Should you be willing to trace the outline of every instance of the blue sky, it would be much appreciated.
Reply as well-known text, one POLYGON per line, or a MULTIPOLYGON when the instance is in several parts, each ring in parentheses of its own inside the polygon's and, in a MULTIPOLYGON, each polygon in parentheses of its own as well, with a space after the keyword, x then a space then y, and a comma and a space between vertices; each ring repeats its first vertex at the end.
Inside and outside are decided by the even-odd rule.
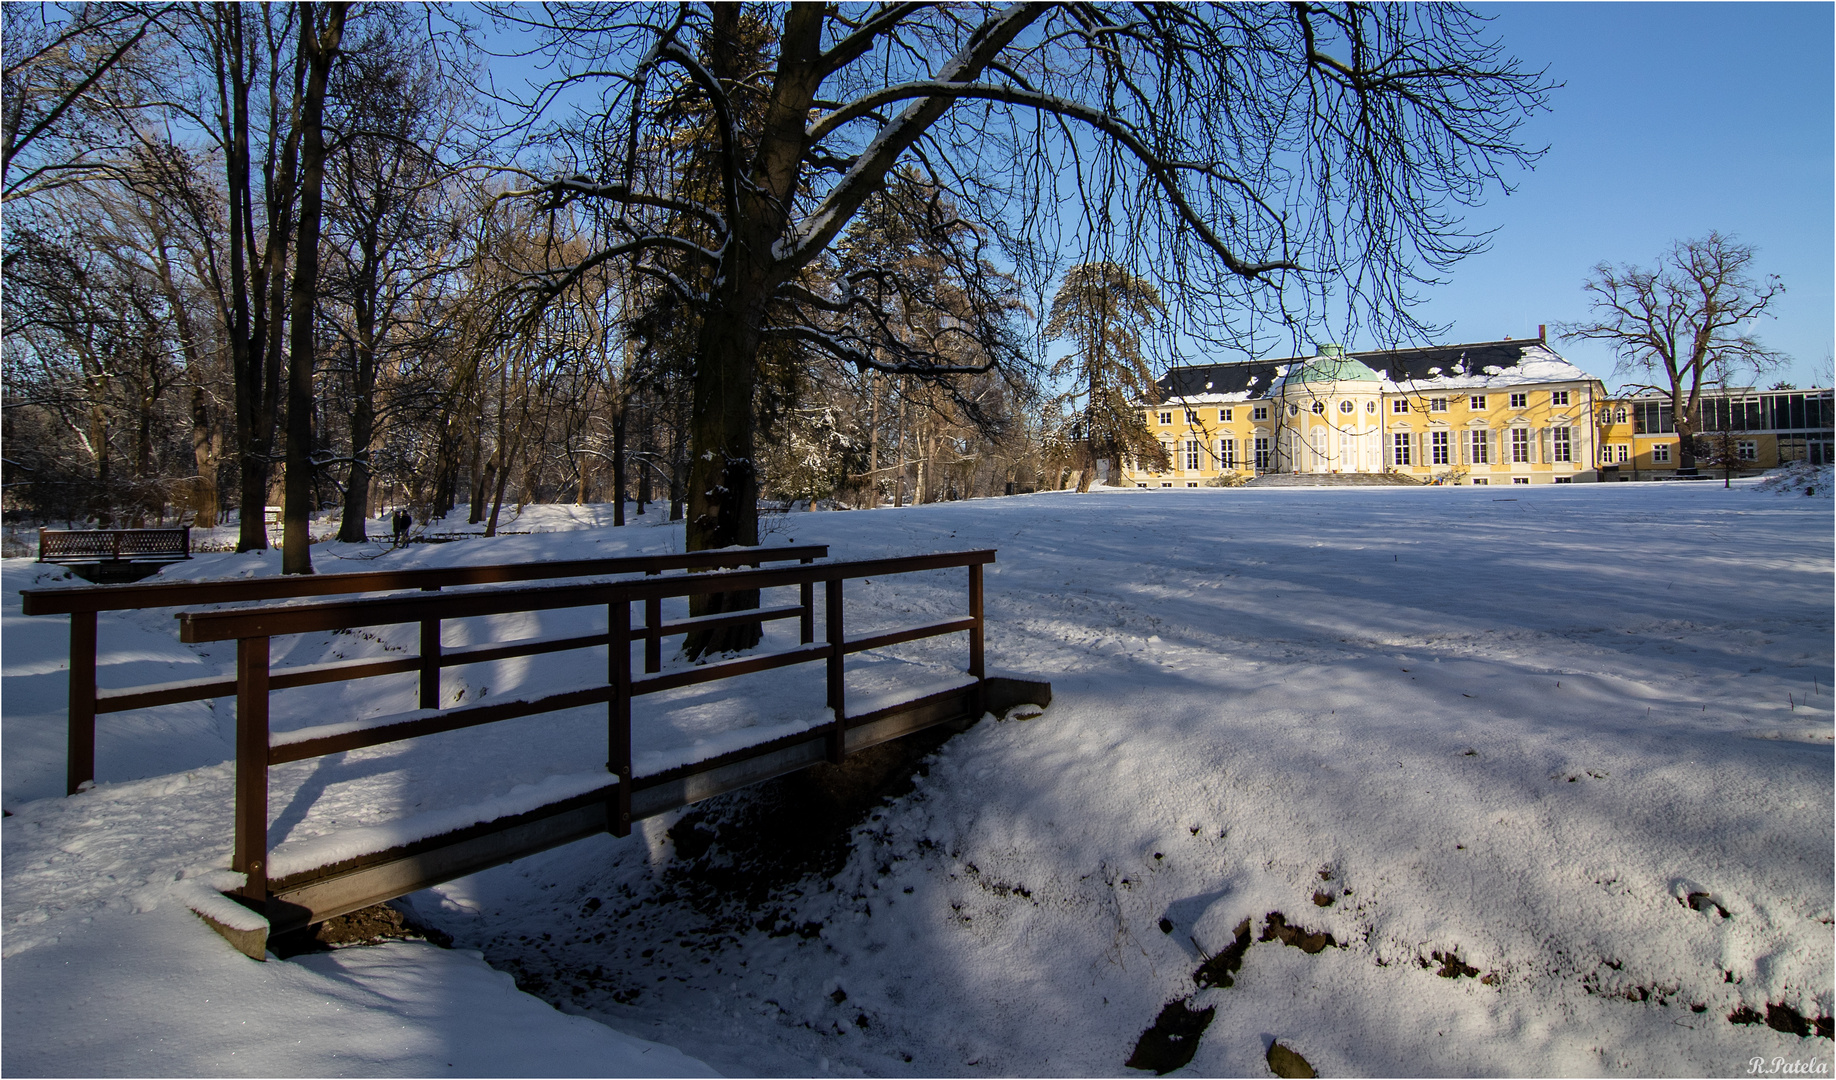
MULTIPOLYGON (((1469 223, 1499 228, 1491 252, 1466 260, 1422 308, 1429 321, 1454 324, 1447 340, 1461 341, 1535 335, 1537 325, 1582 319, 1588 310, 1580 285, 1597 261, 1651 265, 1672 242, 1718 230, 1758 246, 1757 269, 1780 275, 1787 289, 1776 318, 1756 324, 1763 340, 1795 359, 1783 376, 1801 386, 1826 386, 1836 310, 1833 263, 1836 258, 1836 158, 1833 51, 1836 8, 1828 3, 1480 4, 1507 48, 1565 85, 1526 130, 1529 143, 1550 145, 1549 153, 1509 197, 1495 197, 1469 217, 1469 223)), ((1591 373, 1610 377, 1614 360, 1601 345, 1576 341, 1555 346, 1591 373)))

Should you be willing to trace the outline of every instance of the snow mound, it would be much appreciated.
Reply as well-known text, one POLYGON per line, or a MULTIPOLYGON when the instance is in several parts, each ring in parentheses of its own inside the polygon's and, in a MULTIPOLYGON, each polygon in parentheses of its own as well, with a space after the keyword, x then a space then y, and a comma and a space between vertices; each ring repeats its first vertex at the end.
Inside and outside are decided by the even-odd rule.
POLYGON ((1828 465, 1814 465, 1803 460, 1769 471, 1754 489, 1776 495, 1796 495, 1830 499, 1836 496, 1836 467, 1828 465))

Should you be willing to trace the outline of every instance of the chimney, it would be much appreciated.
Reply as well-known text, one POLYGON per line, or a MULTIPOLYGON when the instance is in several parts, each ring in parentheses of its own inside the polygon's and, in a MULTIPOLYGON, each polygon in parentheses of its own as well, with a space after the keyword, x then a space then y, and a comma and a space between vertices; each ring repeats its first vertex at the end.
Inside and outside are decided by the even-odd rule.
POLYGON ((1546 342, 1546 324, 1539 324, 1538 331, 1538 342, 1546 342))

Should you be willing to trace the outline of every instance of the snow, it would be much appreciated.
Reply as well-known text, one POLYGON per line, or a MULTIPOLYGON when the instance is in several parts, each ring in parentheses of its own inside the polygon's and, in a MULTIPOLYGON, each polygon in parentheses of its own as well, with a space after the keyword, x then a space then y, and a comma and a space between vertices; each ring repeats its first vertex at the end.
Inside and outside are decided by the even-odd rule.
MULTIPOLYGON (((54 572, 6 560, 4 630, 6 1067, 12 1073, 688 1073, 699 1063, 730 1074, 1117 1074, 1164 1003, 1217 1010, 1189 1069, 1202 1075, 1257 1073, 1270 1038, 1301 1052, 1321 1073, 1704 1074, 1742 1070, 1750 1057, 1828 1060, 1829 1044, 1726 1018, 1779 1002, 1810 1018, 1832 1014, 1832 502, 1768 496, 1754 482, 1460 488, 1102 490, 772 519, 770 543, 830 543, 841 559, 993 546, 1000 558, 986 570, 989 666, 1052 680, 1055 703, 1042 716, 989 721, 946 743, 910 792, 872 812, 837 870, 774 887, 764 909, 703 881, 741 840, 721 838, 709 854, 682 849, 682 827, 734 820, 735 797, 641 824, 629 838, 595 837, 408 898, 462 948, 401 943, 255 965, 184 908, 226 862, 231 789, 229 702, 158 708, 100 718, 98 785, 60 798, 62 622, 21 619, 15 590, 54 572), (1231 987, 1198 988, 1192 972, 1248 918, 1253 940, 1273 912, 1340 945, 1311 955, 1276 941, 1253 942, 1231 987), (1438 977, 1456 954, 1472 977, 1438 977)), ((332 844, 350 832, 520 797, 519 786, 583 775, 604 760, 603 710, 521 720, 274 768, 271 841, 332 844)), ((641 699, 639 769, 824 721, 814 666, 641 699)), ((374 565, 455 565, 680 550, 680 525, 592 527, 378 552, 324 543, 320 568, 369 557, 374 565)), ((177 645, 169 612, 103 618, 104 686, 228 671, 232 651, 177 645)), ((850 634, 956 617, 963 571, 848 586, 850 634)), ((413 681, 403 676, 274 695, 276 733, 411 711, 413 681)), ((961 669, 961 634, 850 658, 852 709, 886 693, 914 696, 961 669)), ((448 674, 447 698, 498 700, 578 682, 578 653, 481 664, 448 674)), ((276 641, 276 663, 318 663, 412 647, 409 630, 276 641)), ((589 611, 455 623, 447 644, 592 632, 589 611)), ((277 557, 204 556, 174 569, 188 578, 273 568, 277 557)), ((567 529, 578 508, 527 507, 528 528, 567 529)))

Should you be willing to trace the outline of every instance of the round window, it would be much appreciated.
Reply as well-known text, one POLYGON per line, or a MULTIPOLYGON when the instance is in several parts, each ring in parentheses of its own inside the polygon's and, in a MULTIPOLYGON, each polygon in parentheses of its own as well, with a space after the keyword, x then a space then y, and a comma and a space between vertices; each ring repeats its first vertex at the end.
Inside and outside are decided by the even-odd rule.
POLYGON ((1375 401, 1367 401, 1365 408, 1366 414, 1374 414, 1377 410, 1377 405, 1375 401))
POLYGON ((1289 416, 1297 416, 1299 412, 1299 407, 1295 404, 1289 404, 1287 409, 1289 416))
POLYGON ((1324 402, 1316 401, 1312 403, 1312 412, 1317 415, 1323 415, 1326 411, 1324 402))
POLYGON ((1340 402, 1339 411, 1344 414, 1349 414, 1353 412, 1355 408, 1354 403, 1348 400, 1340 402))

